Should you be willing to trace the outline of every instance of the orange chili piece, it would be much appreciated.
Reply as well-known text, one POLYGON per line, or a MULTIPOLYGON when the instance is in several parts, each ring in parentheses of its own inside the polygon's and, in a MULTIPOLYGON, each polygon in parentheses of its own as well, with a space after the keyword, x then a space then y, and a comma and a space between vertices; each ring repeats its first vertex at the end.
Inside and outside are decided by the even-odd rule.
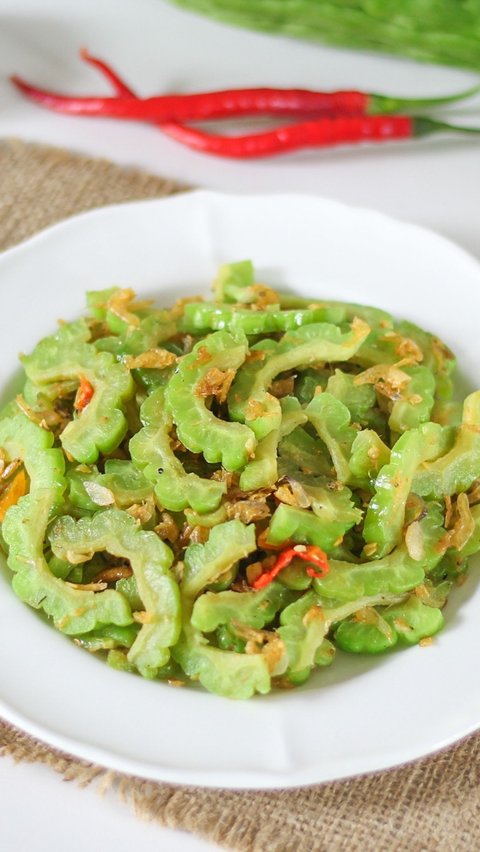
POLYGON ((84 377, 80 377, 80 384, 74 402, 74 407, 76 411, 81 411, 88 405, 92 398, 94 393, 94 389, 90 382, 84 377))
POLYGON ((278 557, 272 568, 262 574, 253 582, 252 587, 257 590, 264 588, 272 582, 285 567, 287 567, 294 558, 299 558, 317 566, 320 570, 315 570, 310 564, 306 568, 307 576, 319 578, 323 577, 329 572, 329 567, 327 557, 325 553, 320 547, 316 546, 295 545, 284 550, 278 557))
POLYGON ((17 503, 21 497, 25 495, 28 489, 27 478, 24 470, 22 468, 16 475, 0 498, 0 523, 3 523, 6 514, 9 508, 17 503))

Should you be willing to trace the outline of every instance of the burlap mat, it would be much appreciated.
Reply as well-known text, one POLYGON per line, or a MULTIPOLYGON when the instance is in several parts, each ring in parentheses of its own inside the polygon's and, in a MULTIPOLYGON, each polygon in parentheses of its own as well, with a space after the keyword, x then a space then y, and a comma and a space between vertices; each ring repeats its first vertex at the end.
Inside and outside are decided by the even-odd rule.
MULTIPOLYGON (((0 752, 15 759, 47 764, 69 781, 99 784, 99 789, 112 788, 134 806, 138 814, 168 826, 192 832, 227 848, 247 852, 335 852, 339 850, 384 850, 416 852, 472 852, 480 847, 480 733, 434 756, 397 769, 357 779, 290 791, 232 792, 159 784, 111 772, 59 752, 0 722, 0 752)), ((9 141, 0 144, 0 248, 5 248, 63 217, 107 203, 167 195, 183 189, 172 181, 46 147, 9 141)))

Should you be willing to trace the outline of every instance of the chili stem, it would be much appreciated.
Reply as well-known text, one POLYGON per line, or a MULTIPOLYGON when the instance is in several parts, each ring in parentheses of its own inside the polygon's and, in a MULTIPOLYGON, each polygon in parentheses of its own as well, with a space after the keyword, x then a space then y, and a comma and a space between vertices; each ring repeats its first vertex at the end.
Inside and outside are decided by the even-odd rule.
POLYGON ((459 93, 444 96, 427 98, 411 98, 393 97, 369 92, 366 113, 370 115, 379 114, 406 113, 410 113, 422 110, 434 109, 440 107, 456 103, 474 96, 480 92, 480 85, 476 85, 459 93))

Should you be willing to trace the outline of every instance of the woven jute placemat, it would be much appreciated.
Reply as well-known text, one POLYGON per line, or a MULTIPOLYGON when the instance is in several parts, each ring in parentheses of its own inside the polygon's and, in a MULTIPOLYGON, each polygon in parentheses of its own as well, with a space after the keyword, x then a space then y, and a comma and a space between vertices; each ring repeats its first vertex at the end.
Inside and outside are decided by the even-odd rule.
MULTIPOLYGON (((0 753, 18 760, 44 763, 69 780, 115 790, 144 817, 170 827, 187 830, 227 848, 244 852, 335 852, 339 850, 382 850, 417 852, 472 852, 480 847, 480 733, 433 756, 396 769, 360 778, 294 790, 240 792, 161 784, 115 773, 50 748, 0 720, 0 753)), ((186 189, 172 181, 53 148, 8 140, 0 143, 0 248, 7 248, 50 224, 68 216, 100 205, 136 199, 165 196, 186 189)), ((312 736, 325 734, 312 721, 312 736)))

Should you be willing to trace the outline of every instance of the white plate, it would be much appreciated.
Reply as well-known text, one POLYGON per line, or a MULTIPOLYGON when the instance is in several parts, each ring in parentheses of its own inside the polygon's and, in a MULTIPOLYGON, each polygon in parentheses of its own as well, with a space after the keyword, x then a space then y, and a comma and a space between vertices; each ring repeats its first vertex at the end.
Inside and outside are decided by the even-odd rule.
MULTIPOLYGON (((15 598, 3 573, 0 577, 0 713, 13 723, 57 747, 118 770, 164 781, 239 788, 280 787, 314 783, 390 767, 442 748, 477 728, 480 722, 480 682, 477 676, 479 646, 478 615, 480 600, 473 571, 462 589, 455 590, 446 610, 446 627, 430 648, 415 648, 374 659, 339 654, 330 670, 321 671, 303 688, 238 703, 189 688, 177 689, 114 671, 77 647, 15 598)), ((167 303, 184 293, 203 292, 219 263, 251 256, 261 280, 316 297, 323 296, 374 304, 422 324, 442 336, 458 353, 464 387, 479 385, 480 337, 478 326, 480 303, 480 266, 463 251, 434 234, 364 209, 352 209, 324 199, 291 195, 233 196, 199 192, 167 199, 106 208, 64 222, 0 257, 0 292, 2 304, 2 356, 0 386, 5 388, 15 371, 17 351, 26 351, 61 318, 71 319, 82 311, 85 290, 114 284, 131 285, 142 294, 156 294, 167 303)))

